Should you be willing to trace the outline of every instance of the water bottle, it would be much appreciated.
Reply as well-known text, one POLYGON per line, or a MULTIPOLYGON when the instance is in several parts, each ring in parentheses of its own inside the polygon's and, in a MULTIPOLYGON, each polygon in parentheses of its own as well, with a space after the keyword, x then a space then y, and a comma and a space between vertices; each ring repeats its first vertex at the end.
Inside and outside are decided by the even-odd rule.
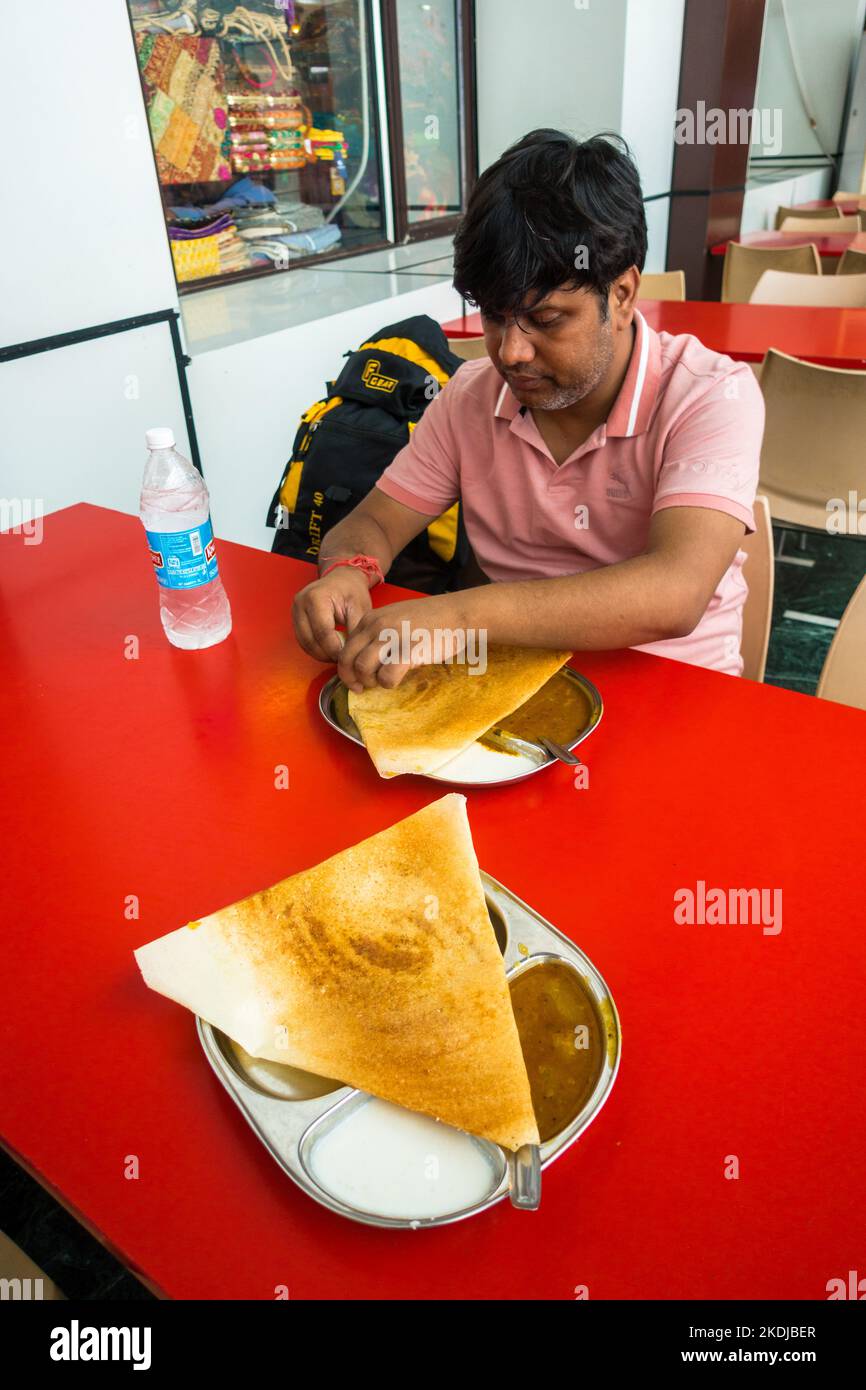
POLYGON ((219 575, 210 516, 209 494, 200 472, 175 449, 174 432, 168 428, 156 428, 146 431, 146 444, 149 451, 142 484, 140 511, 159 588, 161 620, 169 642, 182 649, 200 649, 215 645, 230 634, 232 623, 230 605, 219 575))

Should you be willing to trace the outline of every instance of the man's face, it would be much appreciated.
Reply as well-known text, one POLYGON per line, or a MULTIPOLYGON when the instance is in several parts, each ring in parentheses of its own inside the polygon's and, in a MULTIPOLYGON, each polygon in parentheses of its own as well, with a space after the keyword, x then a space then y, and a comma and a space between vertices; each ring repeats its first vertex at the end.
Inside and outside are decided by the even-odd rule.
POLYGON ((609 297, 615 311, 592 289, 558 289, 532 308, 523 310, 513 319, 506 322, 486 316, 482 309, 482 327, 489 356, 522 405, 541 410, 558 410, 573 405, 591 393, 605 378, 613 359, 620 319, 614 291, 609 297))

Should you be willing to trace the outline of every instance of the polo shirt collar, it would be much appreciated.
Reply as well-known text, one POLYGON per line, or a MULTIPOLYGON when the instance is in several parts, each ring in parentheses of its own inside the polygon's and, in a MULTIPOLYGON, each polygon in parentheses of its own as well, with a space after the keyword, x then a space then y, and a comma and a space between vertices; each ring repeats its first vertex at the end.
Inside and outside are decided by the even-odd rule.
MULTIPOLYGON (((659 336, 648 324, 639 310, 635 310, 635 339, 625 378, 605 424, 605 437, 628 437, 643 433, 647 430, 658 388, 661 372, 661 354, 659 336)), ((494 409, 494 417, 513 421, 521 410, 521 403, 504 381, 494 409)))

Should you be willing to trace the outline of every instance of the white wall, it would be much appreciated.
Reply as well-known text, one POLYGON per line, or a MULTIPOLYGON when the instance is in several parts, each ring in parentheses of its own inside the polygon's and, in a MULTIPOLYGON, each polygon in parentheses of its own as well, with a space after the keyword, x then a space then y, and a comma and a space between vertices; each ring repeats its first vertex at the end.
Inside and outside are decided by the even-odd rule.
MULTIPOLYGON (((508 145, 533 128, 547 126, 563 130, 581 139, 609 129, 623 134, 635 154, 645 195, 668 192, 671 181, 674 118, 677 106, 684 0, 545 0, 531 8, 522 0, 476 0, 478 88, 479 167, 482 171, 498 158, 508 145)), ((647 270, 664 269, 669 202, 661 199, 646 204, 649 239, 647 270)))
MULTIPOLYGON (((126 7, 120 0, 91 0, 75 7, 64 0, 6 6, 3 13, 4 73, 0 91, 0 126, 6 134, 5 191, 0 278, 3 347, 177 307, 177 296, 126 7)), ((143 430, 153 423, 173 422, 181 448, 188 449, 176 366, 168 325, 163 323, 0 363, 0 497, 39 500, 45 513, 82 500, 134 511, 145 459, 143 430)))
POLYGON ((819 140, 811 129, 800 97, 785 26, 782 0, 767 0, 755 106, 783 111, 781 155, 821 155, 821 143, 829 152, 839 149, 840 132, 851 68, 862 32, 866 0, 784 0, 790 33, 808 98, 816 117, 819 140))
POLYGON ((190 456, 176 367, 167 322, 158 323, 0 364, 0 417, 4 424, 0 441, 0 497, 40 499, 40 515, 83 501, 136 513, 146 454, 143 432, 154 424, 172 425, 180 450, 190 456))
POLYGON ((571 0, 543 0, 533 5, 523 0, 476 0, 479 168, 483 171, 501 155, 505 148, 533 128, 547 126, 564 130, 581 139, 607 129, 619 130, 622 106, 623 59, 627 0, 588 0, 585 8, 571 0))
POLYGON ((2 5, 3 79, 0 88, 0 126, 5 136, 4 187, 0 292, 3 346, 177 306, 177 296, 127 10, 123 0, 88 0, 86 5, 59 0, 2 5))
MULTIPOLYGON (((673 132, 677 107, 685 0, 629 0, 625 36, 621 132, 630 145, 639 169, 645 197, 670 191, 674 153, 673 132)), ((647 271, 665 270, 670 199, 666 197, 648 202, 646 206, 648 237, 647 271)))

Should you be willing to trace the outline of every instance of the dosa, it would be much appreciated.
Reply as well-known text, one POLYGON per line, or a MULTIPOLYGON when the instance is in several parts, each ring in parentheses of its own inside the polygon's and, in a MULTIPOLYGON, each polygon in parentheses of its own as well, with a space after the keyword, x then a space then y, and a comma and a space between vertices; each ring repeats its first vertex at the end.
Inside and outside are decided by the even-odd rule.
POLYGON ((451 793, 385 830, 311 868, 137 949, 135 955, 147 985, 204 1017, 252 1055, 333 1078, 511 1149, 539 1141, 529 1086, 502 959, 489 918, 463 797, 451 793))
POLYGON ((380 775, 387 778, 406 773, 425 774, 434 772, 460 754, 497 723, 523 704, 559 670, 572 654, 568 652, 492 645, 487 652, 487 671, 477 675, 466 662, 421 666, 409 671, 397 688, 373 687, 358 694, 348 691, 348 710, 380 775))

